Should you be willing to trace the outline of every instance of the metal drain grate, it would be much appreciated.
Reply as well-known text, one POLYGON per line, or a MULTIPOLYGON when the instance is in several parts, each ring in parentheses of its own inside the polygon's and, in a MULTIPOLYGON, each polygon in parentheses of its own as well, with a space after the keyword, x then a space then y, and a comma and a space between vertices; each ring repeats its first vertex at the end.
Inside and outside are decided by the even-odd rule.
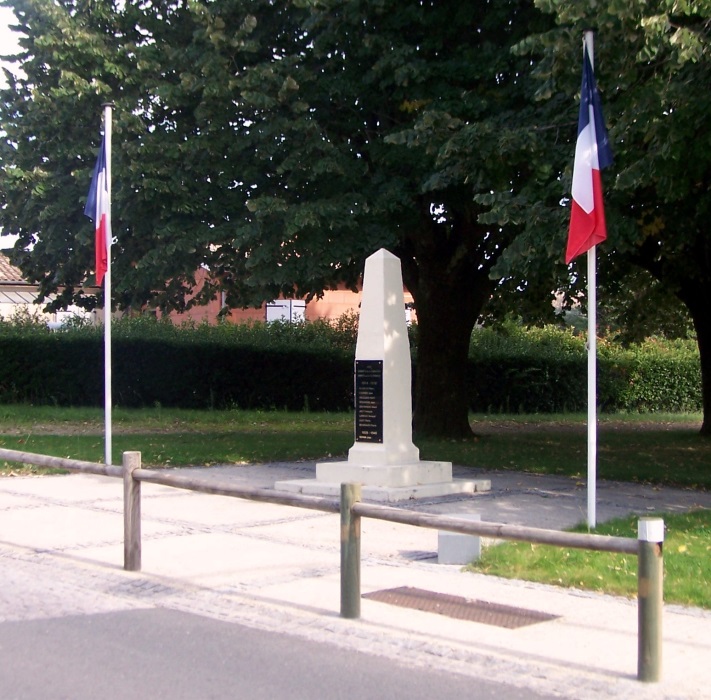
POLYGON ((505 628, 513 629, 541 622, 557 619, 555 615, 499 604, 465 598, 457 596, 432 592, 412 587, 400 587, 365 594, 361 597, 406 608, 435 613, 457 619, 478 622, 505 628))

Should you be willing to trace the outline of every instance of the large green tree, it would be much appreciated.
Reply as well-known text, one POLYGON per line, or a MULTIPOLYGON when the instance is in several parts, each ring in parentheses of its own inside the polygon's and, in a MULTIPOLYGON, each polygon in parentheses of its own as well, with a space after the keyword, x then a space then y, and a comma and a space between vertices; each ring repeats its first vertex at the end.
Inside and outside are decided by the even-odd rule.
POLYGON ((204 235, 204 208, 210 192, 198 191, 203 183, 191 181, 193 200, 189 199, 183 183, 190 178, 190 165, 181 157, 180 148, 195 132, 194 104, 172 105, 159 94, 172 81, 179 81, 179 66, 172 61, 174 47, 190 44, 194 27, 193 15, 181 4, 153 2, 139 8, 135 3, 95 2, 55 2, 51 0, 14 1, 4 3, 13 7, 22 33, 19 77, 7 73, 9 85, 0 98, 0 196, 2 200, 0 223, 5 232, 20 235, 13 255, 29 279, 39 284, 42 295, 57 294, 56 307, 74 302, 90 308, 100 301, 91 287, 85 287, 93 265, 93 227, 82 211, 97 153, 103 102, 114 101, 119 116, 115 123, 114 173, 115 293, 114 303, 122 307, 143 303, 153 295, 172 296, 177 304, 202 260, 200 235, 204 235))
MULTIPOLYGON (((635 299, 653 303, 654 295, 665 294, 689 311, 698 340, 701 362, 704 418, 701 434, 711 435, 711 237, 708 226, 711 203, 711 131, 707 126, 711 107, 711 1, 681 2, 674 0, 634 1, 604 0, 594 3, 573 3, 556 0, 536 0, 542 11, 555 13, 559 27, 524 41, 519 50, 543 49, 546 57, 533 68, 539 82, 539 98, 545 102, 570 93, 579 82, 582 30, 596 26, 596 72, 616 163, 603 173, 609 240, 598 248, 600 285, 603 293, 636 290, 627 312, 634 312, 635 299), (647 296, 639 283, 649 288, 647 296), (643 282, 651 276, 656 283, 643 282)), ((531 220, 513 248, 505 252, 494 272, 535 276, 535 264, 516 252, 541 245, 550 234, 531 220)), ((636 319, 628 313, 629 337, 635 337, 635 324, 644 325, 647 316, 641 308, 636 319)), ((569 192, 571 162, 560 174, 560 196, 569 192)), ((566 227, 567 208, 558 207, 558 230, 566 227)), ((583 262, 573 265, 573 276, 584 280, 583 262)), ((501 207, 500 218, 513 210, 507 202, 501 207)), ((563 126, 565 116, 554 123, 563 126)), ((680 305, 680 321, 686 314, 680 305)))
POLYGON ((95 0, 14 0, 13 4, 25 34, 23 64, 26 75, 3 92, 0 117, 6 134, 0 153, 3 200, 0 225, 20 235, 15 256, 26 274, 41 283, 44 294, 64 289, 60 302, 90 302, 81 286, 91 265, 91 227, 81 219, 81 208, 93 161, 100 104, 109 99, 116 104, 114 173, 115 301, 124 306, 149 301, 181 308, 198 265, 208 265, 213 279, 201 298, 222 290, 231 306, 259 303, 278 294, 315 294, 340 281, 355 284, 366 256, 384 245, 401 258, 405 282, 414 297, 420 324, 414 423, 418 433, 458 436, 469 434, 465 375, 469 335, 483 307, 497 287, 490 269, 523 228, 521 216, 502 221, 489 213, 501 200, 532 201, 552 171, 534 123, 531 103, 533 54, 515 55, 510 47, 552 25, 528 0, 492 0, 474 3, 397 0, 292 0, 236 0, 123 3, 95 0))
POLYGON ((168 308, 185 306, 198 266, 208 266, 213 278, 196 303, 221 290, 231 306, 260 303, 279 294, 315 294, 340 281, 355 284, 366 256, 383 245, 401 257, 405 281, 415 297, 420 325, 414 426, 421 433, 457 436, 468 433, 465 377, 466 355, 471 329, 490 295, 507 290, 547 300, 555 269, 567 283, 570 272, 562 264, 570 175, 577 114, 581 31, 592 24, 598 28, 596 69, 617 162, 605 175, 610 241, 600 249, 600 283, 613 289, 636 264, 688 308, 696 329, 702 360, 705 434, 711 432, 711 257, 706 229, 709 179, 709 91, 708 35, 709 2, 601 0, 593 4, 553 0, 464 2, 323 0, 182 0, 127 3, 104 0, 9 0, 24 31, 23 78, 13 79, 1 97, 0 226, 20 236, 14 256, 45 293, 61 292, 58 303, 96 303, 82 287, 92 264, 91 226, 81 213, 98 143, 98 117, 102 101, 115 102, 114 143, 115 304, 126 307, 152 301, 168 308))

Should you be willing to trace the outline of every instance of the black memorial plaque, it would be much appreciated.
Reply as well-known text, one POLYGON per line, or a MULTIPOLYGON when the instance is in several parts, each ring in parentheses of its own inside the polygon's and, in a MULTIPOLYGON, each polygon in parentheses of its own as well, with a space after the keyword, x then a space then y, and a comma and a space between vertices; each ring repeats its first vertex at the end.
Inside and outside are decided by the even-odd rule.
POLYGON ((355 365, 355 438, 356 442, 373 443, 383 443, 383 360, 356 360, 355 365))

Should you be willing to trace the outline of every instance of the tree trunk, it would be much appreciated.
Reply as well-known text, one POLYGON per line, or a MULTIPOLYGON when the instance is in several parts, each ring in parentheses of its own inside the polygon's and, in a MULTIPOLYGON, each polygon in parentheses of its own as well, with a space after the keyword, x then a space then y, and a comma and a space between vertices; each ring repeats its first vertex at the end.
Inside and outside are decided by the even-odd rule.
POLYGON ((703 419, 700 434, 705 437, 711 437, 711 308, 708 303, 711 296, 711 250, 708 245, 708 239, 705 233, 692 240, 690 246, 680 254, 683 259, 682 263, 672 258, 668 260, 659 257, 659 242, 650 237, 638 251, 635 262, 647 270, 661 282, 677 289, 676 296, 687 308, 692 319, 696 333, 700 359, 703 419), (687 269, 686 265, 689 260, 694 260, 692 269, 687 269))
POLYGON ((469 399, 467 389, 467 361, 470 338, 475 319, 465 316, 457 297, 441 294, 430 304, 417 303, 418 337, 415 377, 413 428, 416 436, 462 438, 472 435, 468 417, 469 399))
POLYGON ((705 293, 692 299, 687 298, 687 306, 693 321, 696 332, 700 358, 701 372, 703 419, 700 434, 706 437, 711 437, 711 309, 708 305, 708 301, 711 290, 707 289, 705 293))
POLYGON ((414 407, 413 428, 416 436, 460 439, 472 435, 468 417, 469 404, 468 385, 468 353, 471 335, 475 323, 494 288, 494 283, 488 277, 490 264, 482 264, 483 253, 479 250, 457 257, 441 240, 412 256, 402 256, 404 282, 414 298, 417 314, 418 332, 417 353, 414 388, 414 407))

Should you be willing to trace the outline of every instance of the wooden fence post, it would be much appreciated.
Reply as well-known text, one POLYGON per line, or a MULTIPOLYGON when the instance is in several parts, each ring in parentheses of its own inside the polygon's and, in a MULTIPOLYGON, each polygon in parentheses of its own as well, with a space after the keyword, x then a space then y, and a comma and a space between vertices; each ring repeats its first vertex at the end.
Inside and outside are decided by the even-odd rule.
POLYGON ((662 656, 663 567, 664 520, 660 518, 641 518, 638 523, 638 680, 646 682, 658 682, 661 678, 662 656))
POLYGON ((141 467, 141 453, 128 451, 123 453, 123 468, 124 504, 124 569, 128 571, 141 571, 141 482, 133 478, 133 472, 141 467))
POLYGON ((360 586, 360 561, 361 517, 352 513, 353 504, 361 501, 361 485, 357 483, 341 484, 340 518, 341 528, 341 618, 356 619, 360 617, 360 603, 361 599, 360 586))

